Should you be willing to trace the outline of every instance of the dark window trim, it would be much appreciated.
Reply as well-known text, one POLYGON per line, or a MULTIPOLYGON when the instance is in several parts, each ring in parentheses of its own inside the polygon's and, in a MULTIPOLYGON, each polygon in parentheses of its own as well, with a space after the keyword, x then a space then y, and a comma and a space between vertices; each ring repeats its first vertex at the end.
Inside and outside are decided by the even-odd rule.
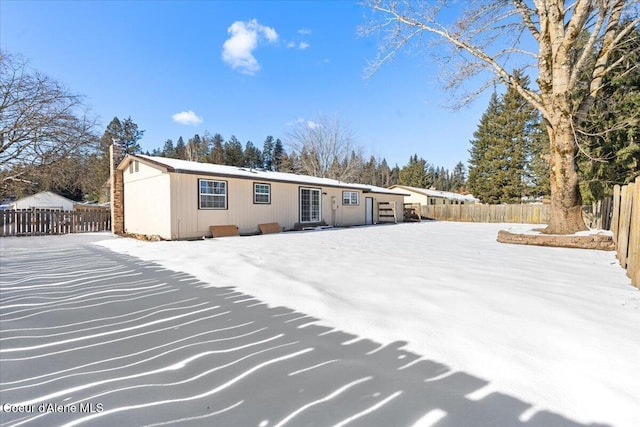
POLYGON ((203 178, 198 178, 197 183, 197 198, 198 210, 228 210, 229 202, 229 186, 228 181, 224 180, 209 179, 203 178), (209 207, 202 207, 200 197, 201 196, 200 189, 200 181, 225 182, 225 208, 209 207))
POLYGON ((269 205, 271 204, 272 194, 272 188, 270 183, 262 182, 253 182, 253 204, 265 205, 269 205), (269 201, 267 202, 260 202, 256 201, 256 185, 264 185, 268 186, 269 190, 268 197, 269 195, 269 201))

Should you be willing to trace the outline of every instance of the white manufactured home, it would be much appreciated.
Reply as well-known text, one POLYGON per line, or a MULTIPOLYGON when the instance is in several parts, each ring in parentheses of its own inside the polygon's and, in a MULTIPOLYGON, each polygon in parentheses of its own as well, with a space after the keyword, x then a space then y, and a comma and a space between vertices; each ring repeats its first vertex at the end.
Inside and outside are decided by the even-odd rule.
POLYGON ((242 235, 257 233, 259 224, 277 223, 285 230, 320 224, 339 226, 349 226, 401 221, 405 192, 360 184, 350 184, 330 179, 293 174, 140 155, 128 155, 117 168, 122 178, 123 232, 159 236, 165 239, 187 239, 211 235, 210 225, 236 225, 242 235))

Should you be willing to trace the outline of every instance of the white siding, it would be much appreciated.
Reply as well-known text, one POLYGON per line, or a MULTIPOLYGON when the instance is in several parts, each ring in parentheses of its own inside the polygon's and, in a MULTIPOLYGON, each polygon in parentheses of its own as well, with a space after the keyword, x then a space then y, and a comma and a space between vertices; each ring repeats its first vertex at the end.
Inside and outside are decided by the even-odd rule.
POLYGON ((132 233, 150 235, 158 235, 166 239, 172 238, 171 225, 170 177, 155 168, 146 165, 140 162, 138 171, 133 173, 127 168, 123 171, 124 193, 124 225, 126 233, 132 233))
MULTIPOLYGON (((321 221, 336 226, 365 225, 365 197, 373 197, 375 207, 377 202, 388 201, 395 203, 398 220, 402 220, 403 196, 377 193, 364 193, 362 189, 329 187, 310 184, 271 181, 258 179, 217 176, 194 173, 165 172, 140 160, 137 167, 123 167, 125 224, 125 232, 160 236, 166 239, 184 239, 210 236, 210 225, 237 225, 241 234, 258 233, 258 224, 275 222, 286 229, 292 229, 300 220, 300 188, 313 188, 320 190, 321 204, 321 221), (226 209, 200 208, 199 179, 226 182, 226 209), (270 204, 254 203, 254 187, 255 183, 270 184, 270 204), (358 193, 358 205, 343 205, 343 191, 353 191, 358 193)), ((377 220, 377 212, 373 211, 373 218, 377 220)))
POLYGON ((68 211, 74 210, 74 202, 62 196, 46 191, 47 192, 42 192, 17 200, 9 206, 13 209, 30 209, 34 208, 39 209, 58 209, 68 211))

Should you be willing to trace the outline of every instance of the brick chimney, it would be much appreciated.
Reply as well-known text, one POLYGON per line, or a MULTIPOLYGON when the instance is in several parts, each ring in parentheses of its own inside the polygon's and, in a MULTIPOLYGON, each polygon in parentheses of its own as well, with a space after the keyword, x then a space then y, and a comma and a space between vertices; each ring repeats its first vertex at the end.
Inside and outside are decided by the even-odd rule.
POLYGON ((113 145, 112 143, 109 148, 110 174, 110 180, 111 228, 113 233, 120 235, 124 234, 124 195, 123 172, 117 169, 117 165, 119 164, 119 160, 116 162, 114 150, 115 140, 113 145))

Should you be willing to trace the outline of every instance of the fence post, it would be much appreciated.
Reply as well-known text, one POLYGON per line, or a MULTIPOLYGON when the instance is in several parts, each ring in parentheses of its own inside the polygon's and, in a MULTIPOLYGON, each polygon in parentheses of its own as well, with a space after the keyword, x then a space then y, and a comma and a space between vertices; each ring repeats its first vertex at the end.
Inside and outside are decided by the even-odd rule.
POLYGON ((611 230, 613 233, 614 244, 615 242, 617 246, 618 231, 620 215, 621 203, 621 189, 620 185, 614 185, 613 206, 613 211, 611 225, 611 230))
POLYGON ((617 245, 618 251, 618 258, 622 267, 626 269, 629 244, 629 237, 631 214, 631 197, 633 193, 633 184, 622 186, 621 191, 621 203, 620 216, 618 228, 618 241, 617 245))
POLYGON ((634 286, 640 288, 640 176, 636 178, 633 192, 630 194, 632 201, 630 225, 629 246, 629 250, 627 268, 627 274, 630 278, 634 286))

